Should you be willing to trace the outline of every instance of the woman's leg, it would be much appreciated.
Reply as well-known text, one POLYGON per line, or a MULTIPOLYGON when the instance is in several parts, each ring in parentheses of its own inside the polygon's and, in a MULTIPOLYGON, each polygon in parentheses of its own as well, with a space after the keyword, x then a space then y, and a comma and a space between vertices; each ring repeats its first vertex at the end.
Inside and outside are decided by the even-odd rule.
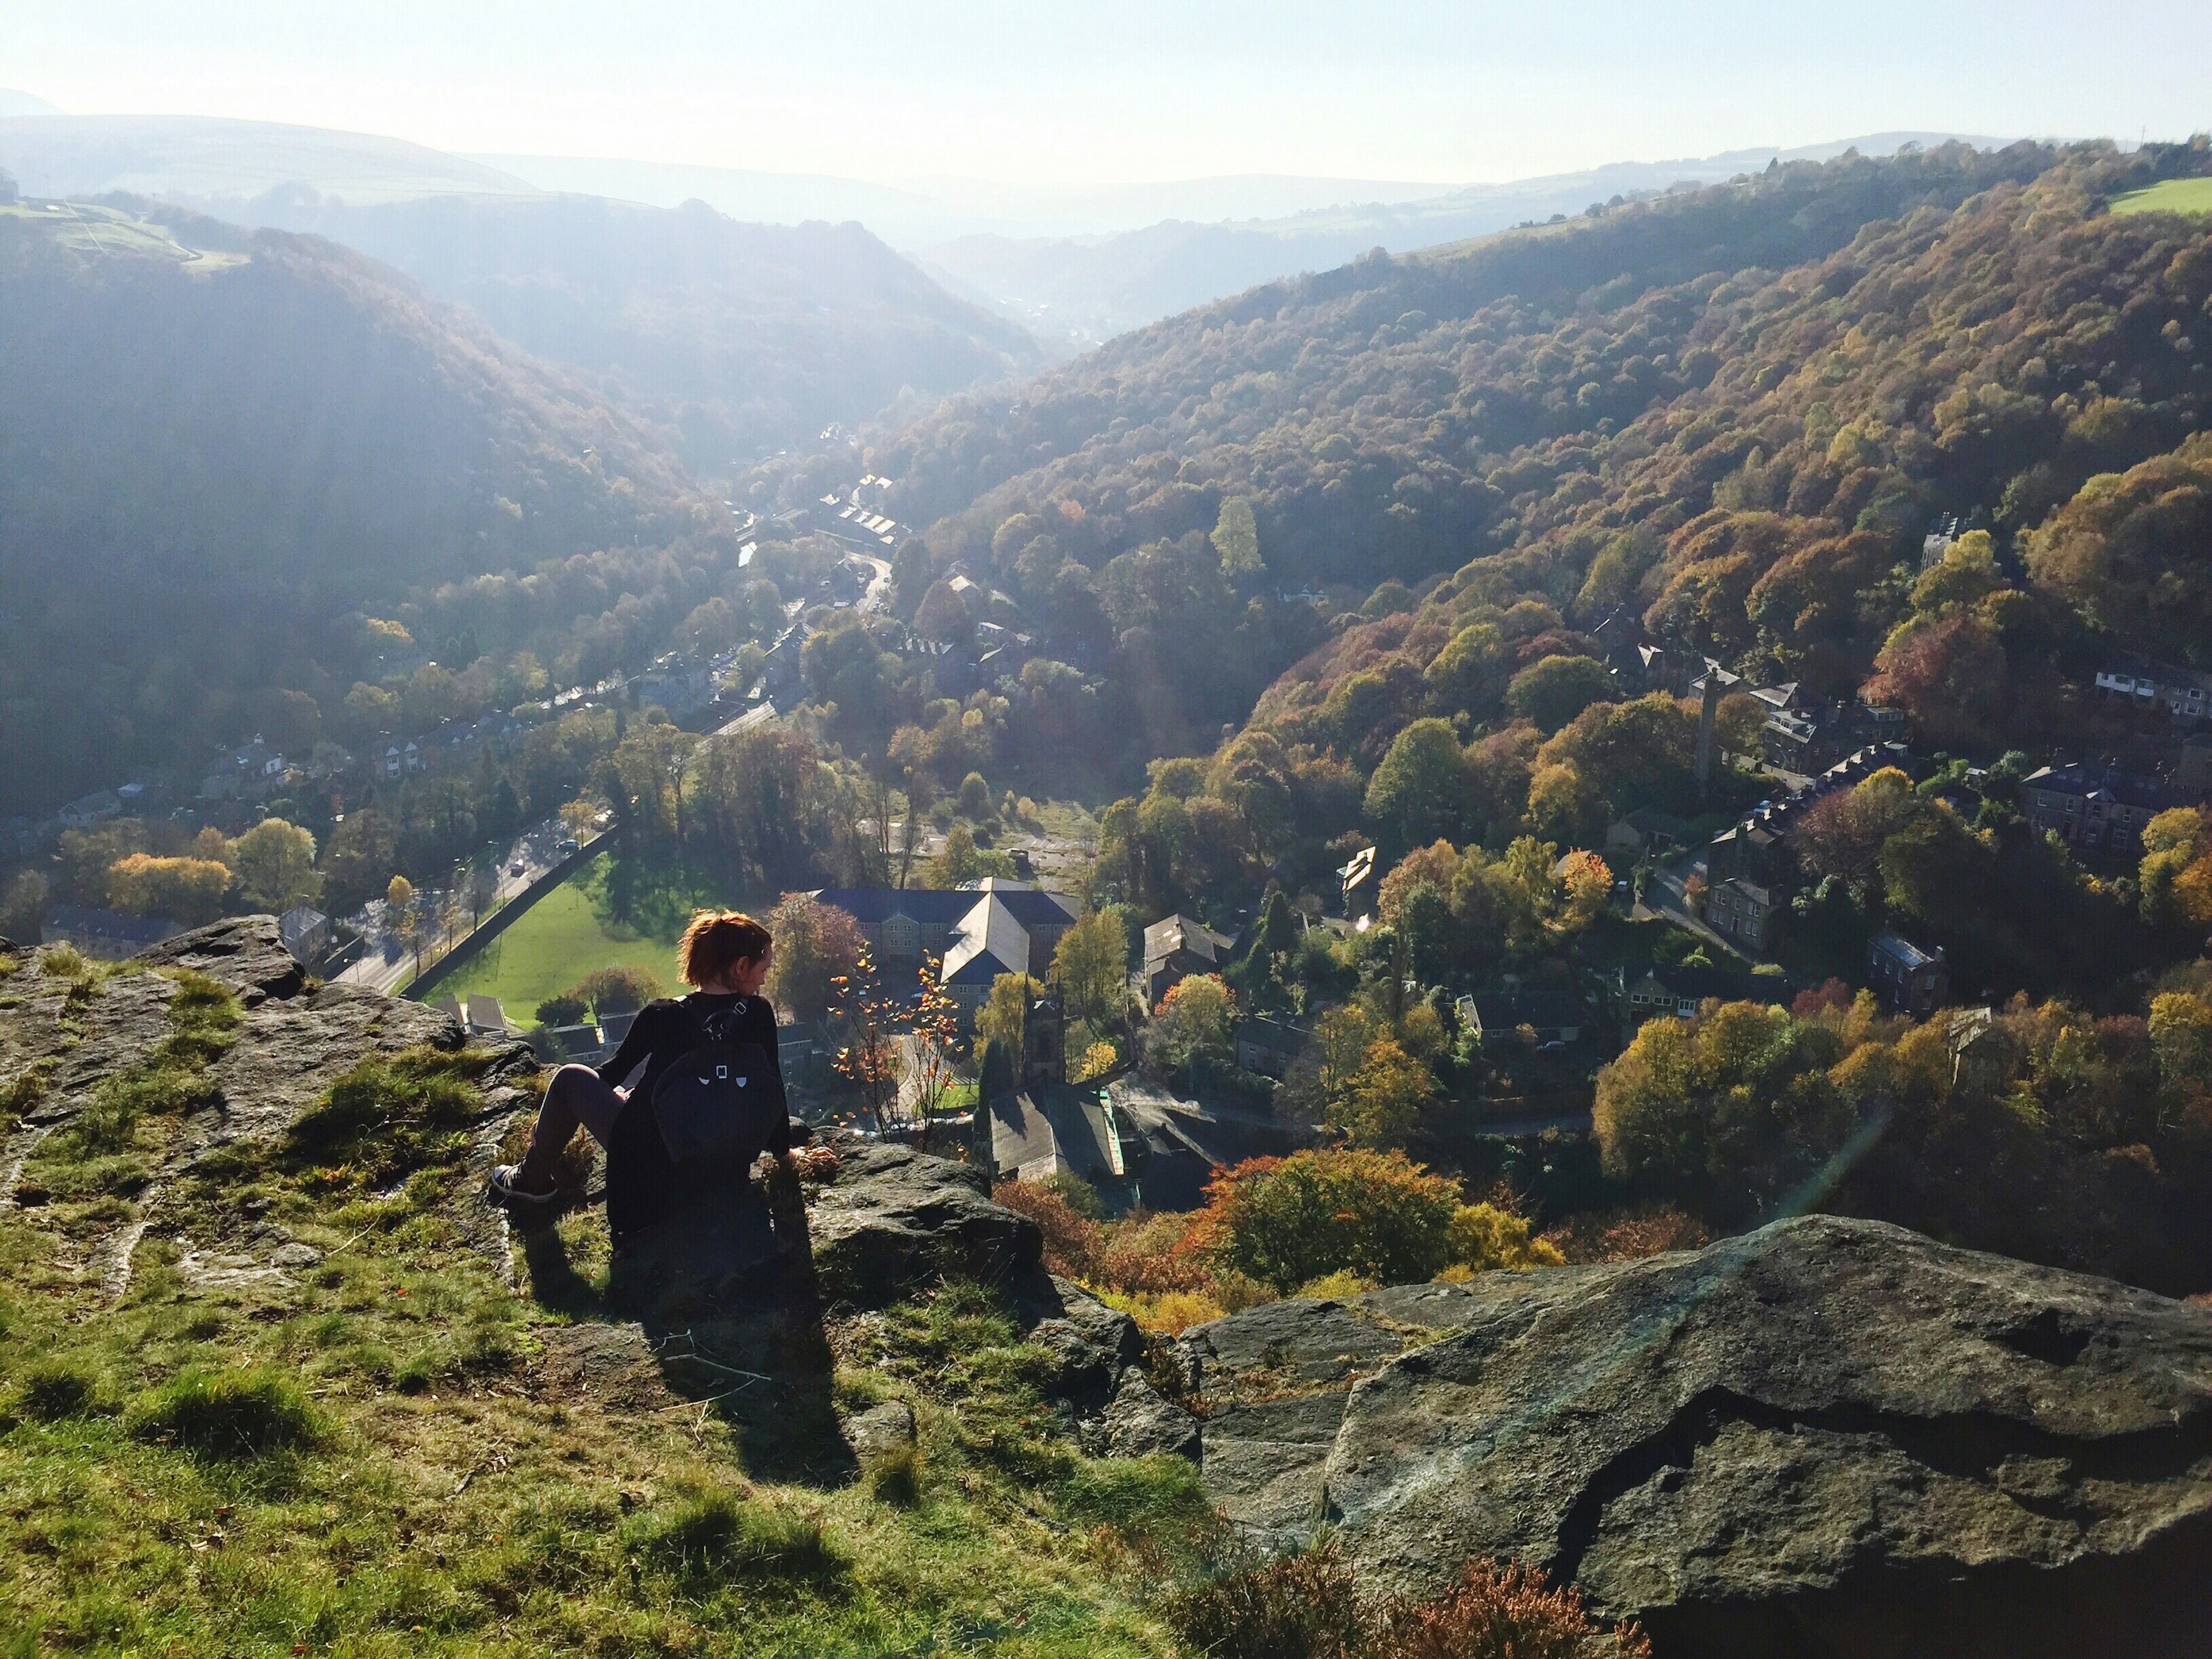
POLYGON ((582 1126, 605 1147, 623 1103, 623 1098, 589 1066, 572 1062, 561 1067, 550 1083, 532 1132, 530 1146, 514 1176, 514 1185, 525 1193, 545 1193, 552 1189, 554 1167, 578 1127, 582 1126))

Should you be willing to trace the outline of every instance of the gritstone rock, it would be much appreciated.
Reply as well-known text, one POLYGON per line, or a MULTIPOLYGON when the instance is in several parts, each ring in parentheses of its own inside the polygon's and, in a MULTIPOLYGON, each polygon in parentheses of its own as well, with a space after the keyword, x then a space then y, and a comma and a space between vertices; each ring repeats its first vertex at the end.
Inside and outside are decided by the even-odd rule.
MULTIPOLYGON (((2091 1655, 2212 1653, 2212 1314, 2110 1282, 1946 1247, 1883 1223, 1804 1217, 1687 1254, 1613 1267, 1486 1275, 1448 1308, 1451 1330, 1405 1334, 1416 1345, 1341 1393, 1288 1378, 1319 1375, 1324 1352, 1353 1336, 1342 1316, 1382 1323, 1372 1306, 1307 1304, 1304 1331, 1273 1337, 1283 1397, 1213 1409, 1205 1423, 1206 1475, 1286 1541, 1301 1498, 1371 1583, 1427 1592, 1443 1585, 1470 1554, 1516 1557, 1576 1584, 1599 1613, 1640 1619, 1663 1656, 2091 1655), (1328 1435, 1318 1483, 1285 1499, 1259 1449, 1315 1447, 1328 1435)), ((1193 1334, 1193 1346, 1243 1354, 1246 1315, 1193 1334)), ((1218 1378, 1233 1402, 1238 1373, 1218 1378)))
POLYGON ((982 1171, 899 1146, 841 1139, 833 1143, 841 1160, 836 1177, 815 1195, 808 1209, 815 1263, 827 1297, 855 1305, 878 1306, 945 1278, 965 1278, 1009 1287, 1039 1261, 1042 1238, 1036 1222, 992 1202, 982 1171))

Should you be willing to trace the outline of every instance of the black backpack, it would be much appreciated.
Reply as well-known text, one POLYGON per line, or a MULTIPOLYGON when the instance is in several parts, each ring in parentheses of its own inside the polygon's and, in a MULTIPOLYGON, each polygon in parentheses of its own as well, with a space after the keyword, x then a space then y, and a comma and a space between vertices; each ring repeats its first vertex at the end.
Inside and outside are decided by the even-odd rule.
POLYGON ((705 1163, 750 1165, 767 1146, 787 1106, 774 1058, 758 1041, 738 1041, 736 1032, 741 1005, 702 1018, 700 1042, 668 1066, 655 1083, 649 1104, 671 1163, 678 1168, 705 1163))

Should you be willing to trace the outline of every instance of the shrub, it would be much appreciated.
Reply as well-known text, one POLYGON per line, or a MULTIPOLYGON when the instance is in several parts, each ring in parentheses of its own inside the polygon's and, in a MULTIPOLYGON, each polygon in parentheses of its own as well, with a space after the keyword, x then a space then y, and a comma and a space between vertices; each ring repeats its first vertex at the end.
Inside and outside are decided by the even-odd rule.
POLYGON ((1096 1188, 1073 1171, 1063 1171, 1047 1177, 1041 1184, 1048 1190, 1061 1197, 1073 1212, 1084 1219, 1095 1223, 1106 1219, 1103 1204, 1096 1188))
POLYGON ((130 1414, 126 1427, 134 1438, 173 1444, 200 1455, 219 1458, 254 1457, 278 1451, 311 1448, 325 1437, 322 1423, 294 1380, 267 1370, 231 1370, 216 1373, 189 1372, 142 1397, 130 1414))
POLYGON ((1361 1654, 1369 1627, 1368 1611, 1350 1565, 1328 1544, 1296 1555, 1225 1575, 1169 1598, 1164 1608, 1167 1620, 1188 1646, 1211 1659, 1354 1659, 1361 1654))
POLYGON ((1547 1589, 1542 1572, 1512 1563, 1501 1565, 1478 1558, 1469 1561, 1455 1583, 1441 1595, 1426 1602, 1393 1601, 1382 1613, 1370 1652, 1375 1659, 1650 1659, 1650 1644, 1632 1621, 1607 1633, 1590 1622, 1573 1587, 1547 1589))
POLYGON ((1215 1274, 1204 1250, 1195 1247, 1191 1216, 1167 1213, 1125 1223, 1115 1228, 1097 1265, 1102 1281, 1115 1289, 1135 1295, 1160 1296, 1176 1292, 1206 1293, 1212 1290, 1215 1274))
POLYGON ((564 993, 545 1000, 538 1005, 534 1014, 540 1025, 545 1027, 566 1027, 580 1024, 589 1011, 588 1005, 579 996, 564 993))
POLYGON ((1050 1272, 1072 1279, 1088 1279, 1097 1277, 1104 1237, 1098 1224, 1077 1212, 1064 1194, 1046 1183, 1011 1182, 1000 1183, 994 1190, 994 1200, 1036 1221, 1044 1235, 1043 1262, 1050 1272))
POLYGON ((1450 1260, 1450 1224, 1460 1206, 1457 1188, 1399 1154, 1356 1151, 1308 1151, 1284 1158, 1251 1159, 1218 1176, 1208 1188, 1208 1218, 1218 1230, 1219 1254, 1225 1264, 1285 1292, 1341 1269, 1384 1285, 1428 1280, 1450 1260))
POLYGON ((1380 1288, 1376 1281, 1364 1277, 1348 1269, 1340 1269, 1314 1279, 1301 1286, 1294 1294, 1301 1299, 1341 1299, 1362 1294, 1380 1288))
POLYGON ((843 1576, 850 1565, 828 1539, 820 1519, 757 1503, 726 1491, 708 1491, 643 1516, 625 1530, 624 1544, 643 1565, 701 1591, 733 1582, 826 1583, 843 1576))
POLYGON ((1545 1237, 1568 1262, 1594 1262, 1637 1260, 1663 1252, 1698 1249, 1711 1241, 1711 1232, 1701 1222, 1678 1208, 1662 1207, 1627 1214, 1586 1214, 1576 1216, 1545 1237))
POLYGON ((1557 1265, 1565 1260, 1554 1245, 1541 1238, 1532 1238, 1530 1224, 1525 1218, 1488 1201, 1460 1207, 1452 1217, 1449 1235, 1453 1261, 1477 1271, 1557 1265))
POLYGON ((51 1360, 31 1364, 21 1375, 17 1386, 17 1407, 26 1415, 40 1421, 54 1421, 81 1414, 91 1407, 96 1395, 96 1381, 88 1372, 68 1362, 51 1360))

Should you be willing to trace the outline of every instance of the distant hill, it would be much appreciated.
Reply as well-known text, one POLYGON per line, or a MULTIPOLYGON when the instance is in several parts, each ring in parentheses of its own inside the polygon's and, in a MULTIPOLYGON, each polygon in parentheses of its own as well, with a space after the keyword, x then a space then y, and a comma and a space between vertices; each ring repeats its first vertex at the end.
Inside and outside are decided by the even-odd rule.
POLYGON ((278 194, 248 206, 251 220, 323 234, 403 270, 439 296, 465 303, 501 334, 532 352, 605 375, 604 388, 680 432, 686 460, 710 474, 769 447, 811 441, 830 421, 859 425, 908 392, 931 405, 947 393, 1041 367, 1042 353, 1023 328, 953 295, 858 224, 740 224, 697 201, 672 210, 577 195, 530 199, 447 196, 368 207, 317 204, 278 194))
MULTIPOLYGON (((1204 222, 1192 214, 1114 234, 1024 238, 1000 234, 975 234, 917 247, 916 258, 955 289, 991 302, 1049 341, 1083 346, 1276 278, 1337 267, 1376 247, 1401 252, 1583 212, 1594 204, 1721 181, 1779 162, 1827 160, 1854 149, 1869 157, 1890 155, 1910 144, 1926 148, 1953 140, 1938 133, 1887 133, 1793 149, 1746 149, 1702 158, 1614 164, 1582 172, 1413 196, 1355 197, 1352 180, 1340 204, 1282 216, 1204 222)), ((2002 140, 1971 138, 1977 148, 1996 148, 2002 140)))
POLYGON ((51 115, 59 115, 64 112, 53 105, 28 93, 15 90, 0 88, 0 119, 18 117, 51 115))
POLYGON ((111 209, 77 204, 0 210, 0 812, 64 799, 190 739, 227 738, 238 699, 273 682, 342 698, 360 651, 359 611, 381 614, 422 587, 613 546, 663 544, 699 525, 681 465, 635 422, 395 272, 322 240, 178 218, 174 229, 111 209))
POLYGON ((71 116, 23 112, 0 118, 0 165, 14 173, 26 196, 82 198, 118 191, 163 198, 234 218, 243 204, 279 189, 333 196, 350 203, 376 203, 447 193, 535 196, 536 187, 492 167, 396 138, 278 124, 185 116, 71 116))

